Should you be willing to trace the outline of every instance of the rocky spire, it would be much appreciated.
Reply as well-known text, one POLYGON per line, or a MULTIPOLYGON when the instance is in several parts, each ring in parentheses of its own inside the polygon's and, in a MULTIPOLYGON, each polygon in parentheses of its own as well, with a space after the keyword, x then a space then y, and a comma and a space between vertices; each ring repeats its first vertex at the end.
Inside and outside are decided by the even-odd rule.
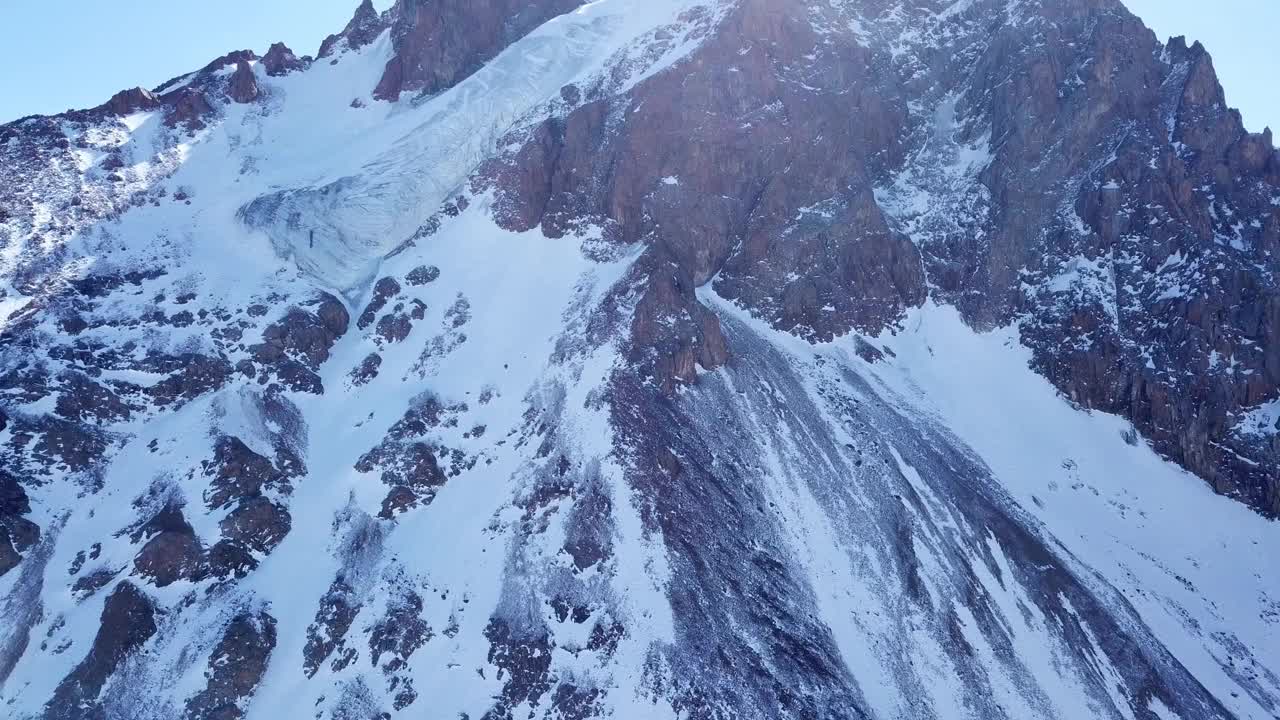
POLYGON ((247 62, 242 60, 237 63, 236 69, 231 78, 228 89, 228 95, 234 101, 242 104, 251 102, 259 96, 259 89, 253 67, 247 62))
POLYGON ((296 56, 288 46, 281 42, 277 42, 272 45, 262 59, 262 63, 268 76, 281 76, 306 67, 307 61, 296 56))
POLYGON ((345 40, 347 49, 358 49, 371 43, 386 29, 388 22, 386 18, 378 14, 370 0, 362 0, 348 24, 340 33, 326 37, 322 43, 317 58, 324 58, 333 54, 338 48, 339 41, 345 40))

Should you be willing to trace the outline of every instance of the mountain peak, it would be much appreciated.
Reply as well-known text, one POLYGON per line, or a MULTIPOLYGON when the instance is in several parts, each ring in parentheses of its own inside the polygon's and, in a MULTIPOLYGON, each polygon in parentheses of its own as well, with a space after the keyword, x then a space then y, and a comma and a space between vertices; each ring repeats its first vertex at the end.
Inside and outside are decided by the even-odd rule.
POLYGON ((356 50, 365 46, 372 42, 388 27, 387 15, 394 14, 394 10, 386 14, 379 14, 370 0, 363 0, 354 12, 352 18, 341 32, 327 37, 322 43, 317 55, 319 59, 327 58, 337 50, 339 42, 344 42, 347 49, 356 50))
POLYGON ((1265 550, 1280 542, 1280 158, 1270 133, 1245 133, 1200 45, 1159 41, 1115 0, 595 0, 402 0, 382 15, 365 2, 313 63, 277 42, 261 57, 239 50, 153 90, 126 89, 98 108, 0 125, 0 618, 0 703, 12 717, 54 720, 258 719, 310 714, 321 720, 433 716, 513 720, 679 719, 1268 718, 1280 704, 1279 579, 1265 550))
POLYGON ((268 75, 275 76, 281 76, 306 67, 308 59, 297 57, 290 48, 280 41, 271 45, 268 51, 262 58, 263 65, 268 75))
POLYGON ((120 92, 113 96, 109 101, 99 108, 113 114, 122 116, 143 110, 151 110, 160 105, 160 99, 153 93, 141 87, 134 87, 120 92))

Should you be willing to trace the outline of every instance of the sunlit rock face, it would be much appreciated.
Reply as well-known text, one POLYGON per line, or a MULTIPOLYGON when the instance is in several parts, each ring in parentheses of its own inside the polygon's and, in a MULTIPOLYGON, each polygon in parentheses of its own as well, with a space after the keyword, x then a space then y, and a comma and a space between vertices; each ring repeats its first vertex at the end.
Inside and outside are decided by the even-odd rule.
POLYGON ((154 89, 123 90, 98 108, 0 125, 0 618, 0 706, 13 718, 563 718, 1273 718, 1280 709, 1280 586, 1269 550, 1280 542, 1280 302, 1280 158, 1270 133, 1247 134, 1201 46, 1157 39, 1113 0, 878 0, 400 1, 381 14, 368 2, 310 58, 282 46, 236 51, 154 89))

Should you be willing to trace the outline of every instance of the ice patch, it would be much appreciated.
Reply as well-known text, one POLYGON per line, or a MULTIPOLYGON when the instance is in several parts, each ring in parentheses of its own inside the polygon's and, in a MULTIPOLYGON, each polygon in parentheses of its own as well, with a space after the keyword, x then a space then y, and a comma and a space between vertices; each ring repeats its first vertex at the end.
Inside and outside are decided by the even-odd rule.
MULTIPOLYGON (((662 0, 639 6, 619 0, 601 0, 550 21, 518 41, 461 83, 403 114, 388 130, 378 130, 375 143, 363 138, 334 157, 335 145, 313 146, 310 151, 327 159, 329 167, 343 173, 330 179, 271 192, 244 206, 240 215, 249 226, 264 231, 279 255, 292 258, 303 271, 332 287, 348 290, 365 282, 376 259, 408 237, 456 191, 480 163, 497 152, 500 139, 567 84, 598 72, 611 57, 655 27, 675 20, 680 12, 696 4, 688 0, 662 0)), ((675 61, 671 52, 658 61, 659 67, 675 61)), ((310 108, 298 108, 310 117, 310 108)))
POLYGON ((1245 435, 1264 437, 1280 434, 1280 398, 1261 405, 1245 413, 1235 426, 1236 432, 1245 435))

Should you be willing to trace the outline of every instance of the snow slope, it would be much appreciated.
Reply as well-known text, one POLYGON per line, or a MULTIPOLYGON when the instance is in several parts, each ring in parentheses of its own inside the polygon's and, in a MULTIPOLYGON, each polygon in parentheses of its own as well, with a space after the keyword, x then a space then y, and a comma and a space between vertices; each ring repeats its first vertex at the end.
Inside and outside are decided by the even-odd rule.
MULTIPOLYGON (((183 506, 201 544, 216 543, 228 510, 199 511, 212 489, 204 469, 212 439, 229 434, 277 462, 281 442, 296 449, 309 472, 269 498, 286 505, 292 521, 285 538, 244 581, 205 594, 199 581, 181 580, 153 593, 165 617, 141 661, 115 675, 101 693, 108 716, 173 717, 207 682, 213 646, 235 613, 259 608, 275 620, 271 661, 255 694, 238 702, 248 717, 290 717, 302 706, 339 715, 394 703, 393 690, 414 687, 441 716, 481 716, 504 685, 485 636, 493 614, 508 604, 516 615, 550 612, 529 602, 512 565, 556 561, 555 534, 527 548, 529 528, 518 506, 542 471, 531 408, 566 437, 563 452, 593 466, 618 516, 618 551, 587 585, 602 604, 595 617, 614 623, 641 617, 651 632, 618 642, 598 665, 559 649, 556 661, 601 687, 619 688, 608 700, 621 711, 652 718, 654 700, 636 691, 650 640, 663 636, 662 554, 625 510, 631 501, 612 453, 608 421, 593 397, 618 362, 613 341, 597 347, 585 341, 589 315, 626 272, 636 253, 603 245, 598 228, 553 241, 538 231, 514 235, 495 226, 487 195, 471 195, 464 182, 505 133, 532 112, 550 113, 561 86, 600 79, 617 52, 642 52, 644 38, 694 4, 681 1, 635 4, 606 0, 547 23, 453 89, 414 103, 374 103, 368 96, 390 54, 390 36, 302 72, 274 78, 254 66, 264 103, 222 106, 218 122, 185 137, 172 149, 181 161, 161 183, 178 200, 141 206, 72 237, 70 271, 98 275, 160 265, 166 271, 94 309, 110 321, 84 330, 77 340, 112 347, 140 338, 132 353, 216 352, 219 346, 199 324, 134 336, 130 319, 168 310, 172 295, 190 292, 206 310, 267 305, 266 315, 237 348, 288 308, 280 300, 332 289, 356 312, 369 301, 371 279, 431 267, 438 278, 405 294, 426 310, 414 320, 418 342, 401 344, 355 329, 332 347, 320 374, 326 393, 284 400, 284 421, 273 397, 246 381, 201 397, 172 412, 147 411, 110 428, 121 440, 87 504, 83 479, 66 470, 32 490, 33 519, 45 529, 43 543, 23 569, 0 579, 7 617, 27 618, 1 634, 13 666, 5 675, 0 701, 17 718, 72 711, 47 703, 67 675, 84 662, 112 586, 86 596, 62 580, 65 568, 112 571, 131 567, 139 548, 128 534, 161 497, 183 506), (380 671, 302 673, 301 659, 318 623, 316 606, 336 577, 344 578, 361 608, 351 635, 366 635, 406 590, 428 597, 425 640, 408 671, 388 686, 380 671), (387 491, 376 475, 353 469, 413 404, 429 398, 456 415, 430 439, 468 459, 424 511, 389 527, 375 519, 387 491), (382 359, 377 377, 357 386, 351 372, 373 351, 382 359), (445 218, 436 211, 460 197, 469 209, 445 218), (435 214, 433 233, 414 233, 435 214)), ((140 146, 139 154, 164 147, 157 113, 125 118, 126 143, 140 146)), ((679 59, 685 44, 640 65, 609 90, 618 92, 679 59)), ((105 376, 152 387, 166 375, 107 370, 105 376)), ((564 628, 560 646, 587 643, 580 620, 564 628)), ((53 409, 45 402, 15 408, 33 414, 53 409)), ((26 303, 5 299, 12 311, 26 303)))
MULTIPOLYGON (((953 308, 926 301, 881 332, 814 343, 778 330, 705 284, 694 292, 669 257, 587 222, 562 237, 503 229, 493 179, 475 177, 485 160, 519 152, 520 131, 571 109, 563 89, 574 84, 589 98, 624 95, 697 54, 692 9, 723 19, 731 2, 595 0, 532 31, 450 90, 389 104, 369 96, 393 51, 392 35, 278 78, 253 65, 260 101, 219 104, 205 128, 169 131, 158 110, 114 118, 77 155, 76 177, 97 181, 104 157, 127 157, 119 184, 138 201, 53 237, 58 196, 40 200, 28 235, 6 234, 0 286, 0 471, 19 467, 38 536, 0 585, 0 715, 16 718, 616 718, 1227 719, 1267 720, 1280 714, 1280 529, 1153 452, 1123 419, 1074 407, 1034 370, 1018 323, 978 333, 953 308), (681 332, 684 294, 721 323, 728 362, 668 391, 633 364, 640 307, 653 300, 660 331, 681 332), (164 561, 193 557, 166 581, 152 567, 157 546, 164 561)), ((996 153, 989 133, 961 133, 951 95, 929 115, 914 163, 876 189, 877 201, 914 241, 964 231, 991 199, 976 181, 996 153)), ((895 62, 922 40, 899 10, 876 22, 849 9, 858 39, 889 32, 895 62)), ((1048 288, 1068 291, 1104 271, 1083 259, 1048 288)), ((972 9, 969 1, 927 5, 932 31, 972 9)), ((1275 403, 1261 405, 1239 431, 1265 432, 1275 403)), ((686 176, 661 175, 661 193, 699 192, 686 176)))
MULTIPOLYGON (((324 161, 323 170, 298 180, 268 183, 286 186, 247 203, 241 214, 249 225, 266 231, 278 253, 293 258, 305 271, 324 284, 345 291, 369 279, 370 264, 413 234, 451 194, 458 191, 481 163, 499 150, 498 141, 523 124, 542 117, 563 86, 597 79, 619 51, 637 43, 656 28, 673 24, 682 12, 698 4, 695 0, 663 0, 640 5, 612 0, 590 3, 573 13, 558 17, 512 44, 496 58, 457 85, 410 108, 376 103, 372 112, 361 109, 361 126, 337 136, 307 137, 304 144, 296 133, 300 125, 309 125, 313 104, 306 101, 306 92, 319 88, 331 98, 326 75, 307 73, 292 115, 272 123, 266 133, 324 161)), ((366 88, 385 64, 390 42, 386 33, 353 63, 366 88)), ((296 178, 299 164, 289 152, 271 159, 296 178)), ((624 93, 638 78, 629 78, 611 91, 624 93)), ((680 49, 659 60, 658 65, 673 63, 680 56, 680 49)))
MULTIPOLYGON (((773 330, 709 291, 702 297, 732 323, 737 342, 758 343, 752 359, 691 394, 691 404, 714 406, 715 385, 724 382, 735 397, 763 394, 809 420, 762 417, 747 408, 749 435, 762 438, 763 484, 779 507, 796 557, 806 564, 825 621, 875 717, 926 716, 925 706, 941 717, 985 717, 966 685, 938 681, 965 675, 929 620, 894 590, 894 574, 869 550, 893 539, 876 539, 865 518, 895 512, 885 504, 922 505, 907 544, 915 550, 931 608, 957 601, 952 583, 973 571, 1001 620, 1012 655, 984 633, 984 623, 958 594, 960 630, 988 669, 1003 667, 1003 679, 991 678, 992 700, 1013 717, 1147 717, 1125 697, 1131 669, 1100 632, 1088 629, 1096 608, 1073 607, 1070 593, 1046 598, 1043 578, 1021 578, 1029 549, 1011 540, 995 517, 1002 514, 1046 542, 1037 572, 1062 566, 1126 627, 1144 627, 1235 718, 1268 718, 1275 712, 1277 634, 1275 561, 1265 549, 1280 543, 1280 527, 1205 488, 1203 482, 1126 436, 1129 425, 1116 417, 1075 409, 1029 367, 1029 352, 1018 342, 1016 328, 977 334, 951 308, 930 303, 906 317, 898 330, 876 338, 849 337, 816 346, 773 330), (868 488, 823 484, 811 444, 827 434, 857 453, 859 469, 867 455, 867 423, 878 431, 887 468, 855 483, 884 483, 899 475, 920 500, 890 488, 891 500, 868 488), (1083 624, 1091 667, 1076 675, 1073 641, 1058 635, 1074 621, 1083 624), (986 494, 999 510, 996 516, 977 510, 986 494), (940 467, 931 455, 950 457, 940 467)), ((1144 708, 1160 718, 1214 716, 1207 706, 1194 715, 1165 698, 1151 697, 1144 708)))

